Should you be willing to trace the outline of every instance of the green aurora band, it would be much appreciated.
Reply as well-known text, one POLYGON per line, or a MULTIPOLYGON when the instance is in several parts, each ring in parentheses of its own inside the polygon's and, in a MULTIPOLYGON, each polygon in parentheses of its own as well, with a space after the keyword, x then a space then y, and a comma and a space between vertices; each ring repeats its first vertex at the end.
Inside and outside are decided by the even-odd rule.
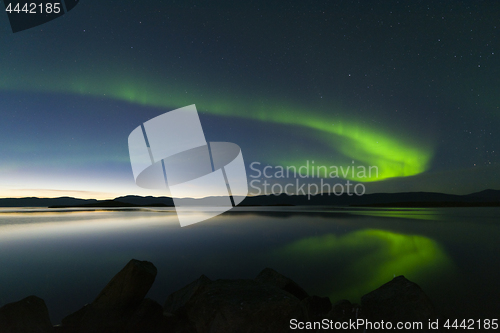
POLYGON ((341 236, 333 234, 306 238, 296 241, 276 251, 277 259, 291 261, 303 266, 304 271, 310 273, 314 271, 323 272, 315 277, 319 280, 317 292, 327 293, 333 302, 342 299, 357 300, 363 295, 389 281, 395 276, 403 275, 409 279, 418 283, 432 280, 437 275, 453 272, 453 265, 451 261, 443 251, 437 242, 426 237, 415 235, 406 235, 378 229, 366 229, 357 231, 341 236), (339 281, 333 281, 333 279, 341 277, 339 281))
MULTIPOLYGON (((196 103, 199 110, 220 116, 238 117, 267 122, 300 127, 312 130, 316 133, 314 138, 345 156, 345 165, 355 160, 366 166, 375 166, 379 169, 376 177, 362 177, 347 175, 346 179, 361 181, 379 181, 387 178, 413 176, 428 170, 434 151, 426 145, 411 138, 401 138, 373 128, 364 124, 336 116, 329 116, 287 103, 276 102, 272 103, 258 101, 258 98, 226 96, 220 92, 209 94, 214 88, 196 92, 189 88, 189 93, 183 88, 190 85, 179 82, 170 86, 156 79, 134 76, 130 74, 97 76, 80 72, 73 75, 62 75, 52 72, 53 76, 48 80, 36 75, 28 75, 29 81, 23 80, 21 75, 5 75, 0 81, 0 89, 55 93, 69 93, 104 98, 110 98, 146 106, 166 108, 177 108, 196 103), (218 98, 210 97, 217 94, 218 98)), ((269 162, 282 165, 300 165, 304 162, 281 159, 269 162)), ((332 161, 322 161, 322 165, 332 165, 332 161)), ((206 88, 211 85, 203 84, 206 88)))

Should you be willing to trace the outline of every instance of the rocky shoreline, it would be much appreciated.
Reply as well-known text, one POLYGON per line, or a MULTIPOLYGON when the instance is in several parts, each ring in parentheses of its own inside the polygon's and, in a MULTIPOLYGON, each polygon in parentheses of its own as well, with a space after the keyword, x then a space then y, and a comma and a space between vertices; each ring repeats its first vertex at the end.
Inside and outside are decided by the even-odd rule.
POLYGON ((156 267, 151 262, 132 259, 123 269, 114 276, 93 302, 84 306, 79 310, 63 318, 61 325, 52 325, 45 302, 36 296, 30 296, 17 302, 7 304, 0 308, 0 332, 17 333, 33 332, 74 333, 150 333, 164 332, 183 333, 254 333, 276 333, 296 331, 303 327, 308 332, 336 330, 345 322, 343 331, 369 332, 365 326, 354 329, 352 323, 361 321, 380 322, 422 322, 423 327, 414 331, 427 332, 428 322, 438 318, 432 303, 418 285, 400 276, 362 297, 360 305, 344 300, 332 304, 328 297, 311 296, 295 282, 270 268, 266 268, 253 279, 227 280, 212 280, 203 275, 184 287, 168 296, 163 306, 155 301, 145 297, 154 282, 157 272, 156 267))

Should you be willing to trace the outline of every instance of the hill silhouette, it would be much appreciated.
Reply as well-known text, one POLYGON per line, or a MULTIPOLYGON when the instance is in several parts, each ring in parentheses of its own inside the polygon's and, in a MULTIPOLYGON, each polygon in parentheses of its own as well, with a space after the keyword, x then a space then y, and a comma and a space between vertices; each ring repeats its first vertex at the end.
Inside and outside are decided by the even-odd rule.
MULTIPOLYGON (((346 194, 339 196, 332 194, 325 193, 314 196, 300 195, 289 195, 285 194, 264 196, 248 196, 239 206, 304 206, 312 205, 337 206, 406 207, 473 207, 500 206, 500 190, 487 189, 482 191, 465 195, 457 195, 429 192, 380 193, 370 194, 359 196, 346 194)), ((82 199, 70 197, 46 198, 27 197, 23 198, 0 198, 0 207, 46 207, 57 208, 80 207, 174 207, 174 200, 170 197, 164 196, 160 197, 127 195, 111 200, 82 199)), ((189 198, 182 198, 183 203, 189 205, 197 205, 199 199, 189 198)))

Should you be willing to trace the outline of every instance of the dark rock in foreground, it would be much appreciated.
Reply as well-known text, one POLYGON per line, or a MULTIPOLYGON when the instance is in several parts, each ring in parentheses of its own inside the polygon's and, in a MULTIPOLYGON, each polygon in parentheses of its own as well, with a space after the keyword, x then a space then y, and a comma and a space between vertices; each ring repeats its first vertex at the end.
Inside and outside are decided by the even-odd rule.
MULTIPOLYGON (((15 303, 11 303, 0 308, 0 332, 29 333, 39 332, 78 333, 158 333, 162 332, 181 333, 271 333, 290 332, 292 318, 306 326, 326 320, 328 324, 355 322, 359 319, 374 322, 422 322, 425 326, 429 319, 436 318, 433 305, 418 285, 400 276, 362 297, 361 307, 345 299, 332 305, 328 297, 310 296, 294 281, 269 268, 264 269, 255 279, 227 280, 212 281, 204 275, 177 291, 169 295, 163 307, 155 301, 144 298, 154 281, 157 271, 152 262, 132 260, 118 273, 114 276, 93 302, 63 319, 62 324, 52 328, 47 309, 43 300, 33 295, 15 303)), ((366 327, 347 327, 343 330, 363 332, 366 327)), ((426 332, 427 327, 422 327, 421 332, 426 332)))
POLYGON ((321 320, 327 317, 332 308, 332 303, 328 297, 321 297, 313 295, 306 298, 302 300, 302 303, 306 308, 308 312, 308 317, 312 320, 321 320))
POLYGON ((213 281, 208 278, 204 274, 197 279, 179 290, 169 295, 167 299, 163 308, 165 316, 172 316, 185 306, 195 295, 198 291, 200 289, 204 287, 213 281))
POLYGON ((176 312, 177 321, 173 331, 187 332, 248 333, 272 333, 289 332, 289 319, 307 320, 307 312, 305 307, 298 298, 275 286, 258 282, 254 280, 232 280, 202 281, 198 280, 185 287, 183 295, 193 292, 191 296, 176 312))
POLYGON ((110 281, 91 304, 85 306, 76 312, 66 317, 62 321, 62 326, 68 328, 72 327, 74 331, 81 332, 123 332, 127 325, 128 321, 138 310, 146 295, 153 283, 157 273, 157 269, 152 263, 145 261, 140 261, 133 259, 117 274, 110 281))
POLYGON ((334 304, 331 309, 327 316, 327 317, 335 320, 340 322, 352 320, 356 320, 360 315, 360 311, 359 305, 353 304, 347 300, 341 300, 334 304))
POLYGON ((259 282, 275 286, 283 290, 288 292, 296 297, 301 300, 305 299, 309 296, 305 290, 292 280, 270 268, 266 268, 259 273, 255 280, 259 282))
POLYGON ((394 322, 413 321, 420 321, 427 324, 428 319, 436 317, 434 307, 430 300, 418 285, 408 280, 403 276, 398 276, 391 281, 383 285, 377 289, 363 296, 361 300, 361 305, 364 316, 373 321, 379 321, 381 320, 394 322))
POLYGON ((142 301, 136 310, 131 317, 127 319, 127 326, 125 332, 157 332, 160 328, 162 317, 163 309, 161 305, 155 301, 147 298, 142 301))
POLYGON ((40 333, 53 332, 53 328, 49 317, 49 313, 44 301, 42 299, 35 296, 29 296, 17 302, 7 304, 0 308, 0 333, 40 333))

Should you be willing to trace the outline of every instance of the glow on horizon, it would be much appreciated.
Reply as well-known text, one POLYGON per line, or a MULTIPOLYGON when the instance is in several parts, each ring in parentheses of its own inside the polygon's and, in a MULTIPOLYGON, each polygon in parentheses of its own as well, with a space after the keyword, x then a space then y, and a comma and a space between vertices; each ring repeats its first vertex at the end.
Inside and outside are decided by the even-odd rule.
POLYGON ((68 197, 72 197, 82 199, 96 199, 100 200, 113 199, 124 194, 108 192, 110 193, 95 191, 69 190, 41 189, 0 189, 0 198, 23 198, 27 197, 48 198, 68 197))
MULTIPOLYGON (((121 196, 133 195, 142 196, 167 197, 171 196, 168 191, 155 189, 145 189, 138 187, 131 181, 127 188, 122 188, 114 192, 105 191, 83 190, 45 189, 41 188, 37 189, 30 189, 26 188, 22 189, 10 189, 0 188, 0 198, 24 198, 28 197, 45 198, 73 197, 80 199, 88 199, 107 200, 114 199, 121 196)), ((182 198, 191 198, 196 199, 203 198, 203 195, 193 197, 190 193, 186 193, 179 197, 182 198)), ((205 196, 213 196, 209 193, 206 193, 205 196)))

